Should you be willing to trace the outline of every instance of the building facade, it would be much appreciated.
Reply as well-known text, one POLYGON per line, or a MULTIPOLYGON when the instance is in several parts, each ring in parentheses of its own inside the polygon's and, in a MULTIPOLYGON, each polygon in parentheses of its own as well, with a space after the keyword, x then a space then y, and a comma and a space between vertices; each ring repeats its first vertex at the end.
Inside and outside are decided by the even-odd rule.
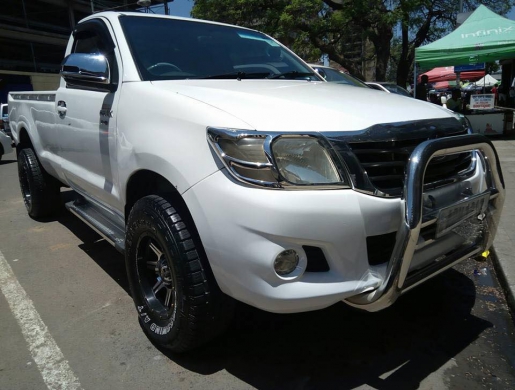
POLYGON ((69 36, 78 21, 93 13, 110 9, 127 10, 134 10, 141 7, 135 1, 127 0, 114 1, 110 0, 1 0, 0 6, 0 103, 6 102, 8 91, 25 90, 51 90, 57 88, 59 81, 58 73, 65 51, 69 36))

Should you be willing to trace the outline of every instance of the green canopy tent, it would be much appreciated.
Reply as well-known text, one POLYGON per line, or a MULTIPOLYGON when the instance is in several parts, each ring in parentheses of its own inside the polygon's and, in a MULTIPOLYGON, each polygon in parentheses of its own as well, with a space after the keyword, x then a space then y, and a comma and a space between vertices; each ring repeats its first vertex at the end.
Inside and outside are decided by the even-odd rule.
POLYGON ((463 65, 490 62, 501 59, 515 58, 515 21, 510 20, 495 13, 485 6, 481 4, 461 26, 446 36, 427 45, 415 49, 415 89, 417 82, 417 69, 429 69, 439 66, 446 66, 463 65))
POLYGON ((429 69, 439 66, 448 66, 472 64, 486 62, 490 62, 500 59, 515 58, 515 21, 510 20, 495 13, 483 5, 480 5, 461 26, 446 36, 438 40, 415 50, 415 61, 420 68, 429 69))

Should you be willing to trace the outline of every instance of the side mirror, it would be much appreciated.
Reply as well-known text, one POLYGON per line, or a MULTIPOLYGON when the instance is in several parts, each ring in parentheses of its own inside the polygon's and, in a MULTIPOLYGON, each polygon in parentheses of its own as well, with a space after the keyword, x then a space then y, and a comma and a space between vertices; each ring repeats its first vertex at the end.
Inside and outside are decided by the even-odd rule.
POLYGON ((327 75, 325 71, 321 69, 318 69, 316 70, 319 75, 325 80, 327 79, 327 75))
POLYGON ((65 57, 62 63, 60 74, 67 82, 79 81, 100 84, 110 84, 110 74, 109 63, 104 55, 97 54, 74 53, 65 57))

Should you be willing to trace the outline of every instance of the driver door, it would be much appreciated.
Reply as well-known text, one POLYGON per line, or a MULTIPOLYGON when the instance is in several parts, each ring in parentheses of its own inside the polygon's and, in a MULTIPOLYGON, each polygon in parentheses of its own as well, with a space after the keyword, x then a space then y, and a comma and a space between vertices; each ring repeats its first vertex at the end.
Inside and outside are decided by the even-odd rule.
POLYGON ((119 57, 107 25, 99 18, 81 24, 74 33, 72 53, 92 53, 103 54, 109 60, 110 75, 111 81, 109 85, 102 85, 85 82, 66 82, 62 77, 60 86, 56 94, 57 132, 62 169, 66 181, 74 190, 95 200, 112 211, 119 209, 119 201, 116 147, 116 109, 119 96, 117 92, 119 83, 119 57))

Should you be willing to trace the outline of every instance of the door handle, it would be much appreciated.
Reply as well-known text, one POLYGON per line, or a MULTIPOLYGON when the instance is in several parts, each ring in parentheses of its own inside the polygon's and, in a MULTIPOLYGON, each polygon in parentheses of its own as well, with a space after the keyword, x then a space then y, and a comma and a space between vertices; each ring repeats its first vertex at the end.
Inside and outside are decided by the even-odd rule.
POLYGON ((66 104, 65 102, 61 100, 62 101, 58 101, 57 106, 57 110, 59 114, 60 117, 65 116, 67 111, 66 104))

